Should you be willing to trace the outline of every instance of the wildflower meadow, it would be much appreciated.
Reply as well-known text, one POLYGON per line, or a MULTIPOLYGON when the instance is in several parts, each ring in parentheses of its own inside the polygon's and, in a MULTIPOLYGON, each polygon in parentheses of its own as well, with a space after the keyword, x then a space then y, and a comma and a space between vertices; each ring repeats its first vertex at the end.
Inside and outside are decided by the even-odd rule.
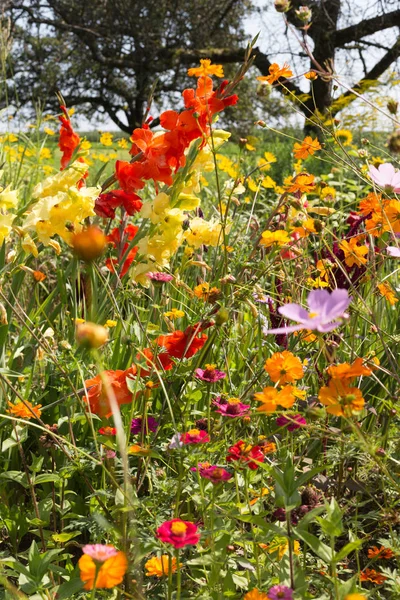
MULTIPOLYGON (((182 91, 181 109, 153 114, 150 100, 145 122, 128 136, 104 131, 96 143, 77 133, 76 116, 60 95, 60 113, 43 115, 28 131, 1 133, 0 250, 0 529, 0 598, 12 599, 285 600, 315 599, 353 600, 400 598, 400 547, 399 342, 400 174, 398 157, 382 139, 357 138, 333 119, 320 119, 301 138, 285 133, 285 168, 266 137, 268 115, 255 123, 251 139, 236 137, 223 128, 225 110, 236 110, 242 81, 251 76, 252 49, 249 45, 241 68, 227 80, 222 66, 205 59, 187 71, 194 85, 182 91)), ((275 86, 292 77, 291 65, 274 63, 257 85, 275 86)), ((316 69, 304 75, 310 79, 330 76, 316 69)), ((400 125, 392 105, 393 128, 400 125)))

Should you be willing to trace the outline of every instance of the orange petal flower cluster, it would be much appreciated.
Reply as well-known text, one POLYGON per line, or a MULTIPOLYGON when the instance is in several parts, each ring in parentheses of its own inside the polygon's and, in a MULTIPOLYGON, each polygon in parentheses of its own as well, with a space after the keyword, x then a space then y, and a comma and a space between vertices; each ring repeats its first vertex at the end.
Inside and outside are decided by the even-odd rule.
POLYGON ((280 386, 291 383, 303 378, 304 373, 301 361, 289 351, 286 351, 274 353, 268 360, 267 358, 264 368, 274 383, 278 383, 280 386))
POLYGON ((375 237, 381 237, 384 232, 391 232, 395 234, 400 233, 400 201, 395 199, 383 199, 380 194, 371 193, 359 203, 359 213, 366 217, 365 225, 366 231, 375 237))
POLYGON ((281 78, 288 78, 293 76, 292 70, 291 72, 290 67, 286 62, 281 68, 277 63, 272 63, 269 68, 269 76, 258 76, 257 79, 258 81, 265 82, 272 84, 277 81, 281 78))
POLYGON ((137 371, 135 366, 125 370, 109 370, 105 371, 93 378, 85 381, 85 387, 88 395, 84 397, 85 401, 89 404, 91 412, 102 417, 108 417, 112 415, 110 400, 111 394, 114 394, 116 400, 119 406, 132 403, 132 393, 129 391, 126 380, 128 376, 135 376, 137 371))
POLYGON ((88 549, 79 560, 78 564, 80 571, 80 578, 84 583, 84 589, 88 590, 108 588, 112 588, 121 583, 127 570, 128 565, 126 556, 124 552, 117 551, 111 546, 103 546, 97 544, 92 546, 85 546, 82 550, 88 549), (104 556, 100 555, 99 549, 103 549, 104 556))
POLYGON ((389 548, 382 546, 379 549, 377 546, 373 546, 373 547, 368 549, 368 558, 386 559, 387 560, 391 559, 394 555, 394 552, 389 548))
POLYGON ((294 144, 294 157, 297 159, 305 159, 309 156, 314 154, 322 148, 317 138, 313 140, 310 136, 306 136, 301 144, 297 143, 294 144))
POLYGON ((291 193, 309 193, 315 189, 314 177, 315 176, 307 173, 301 173, 296 176, 294 180, 291 180, 287 187, 287 191, 291 193))
POLYGON ((29 420, 35 417, 40 418, 41 414, 41 410, 42 405, 34 405, 27 400, 24 402, 20 401, 16 404, 9 402, 8 403, 9 408, 5 411, 9 414, 18 418, 25 419, 29 420))
POLYGON ((197 77, 201 77, 213 75, 217 77, 222 78, 224 74, 222 65, 212 64, 210 59, 200 59, 200 67, 192 68, 188 69, 187 74, 192 77, 192 76, 197 77))
POLYGON ((360 580, 363 581, 369 581, 376 584, 381 585, 387 578, 387 577, 373 569, 368 568, 366 569, 360 573, 360 580))
MULTIPOLYGON (((177 570, 177 561, 175 557, 171 557, 168 555, 163 555, 160 557, 153 557, 145 563, 146 576, 154 576, 159 578, 163 577, 168 576, 169 572, 169 565, 171 561, 171 570, 174 574, 177 570)), ((182 563, 180 563, 180 567, 183 567, 182 563)))

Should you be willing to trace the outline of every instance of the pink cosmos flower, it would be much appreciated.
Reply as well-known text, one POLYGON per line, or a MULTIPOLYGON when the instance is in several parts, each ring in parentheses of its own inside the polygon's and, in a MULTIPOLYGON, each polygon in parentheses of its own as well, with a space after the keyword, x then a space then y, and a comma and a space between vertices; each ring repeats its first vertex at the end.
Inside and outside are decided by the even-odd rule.
POLYGON ((400 258, 400 248, 395 246, 388 246, 390 247, 386 247, 386 251, 389 255, 390 256, 396 258, 400 258))
POLYGON ((200 536, 197 525, 191 522, 185 521, 175 517, 174 519, 164 522, 157 530, 156 536, 163 542, 171 544, 176 548, 181 548, 188 545, 195 545, 199 542, 200 536))
POLYGON ((210 466, 206 468, 199 468, 200 476, 209 480, 215 485, 216 485, 224 481, 227 481, 234 476, 225 469, 221 467, 215 466, 210 466))
POLYGON ((299 322, 299 324, 280 328, 263 330, 263 334, 273 334, 288 333, 305 329, 312 330, 316 330, 323 333, 331 331, 341 324, 341 319, 347 317, 346 311, 352 299, 348 294, 346 289, 337 288, 330 293, 326 290, 320 289, 310 291, 307 301, 310 313, 298 304, 290 303, 278 308, 279 313, 285 317, 299 322))
POLYGON ((217 408, 216 412, 224 416, 232 418, 240 417, 248 413, 250 406, 242 403, 239 398, 230 398, 226 400, 222 397, 218 397, 213 403, 217 408))
POLYGON ((180 439, 181 442, 186 445, 189 444, 200 444, 209 442, 210 438, 207 432, 203 430, 193 429, 185 433, 181 434, 180 439))
POLYGON ((195 371, 195 376, 202 380, 209 383, 213 383, 226 377, 226 373, 222 371, 216 369, 215 365, 211 364, 205 364, 206 369, 197 368, 195 371))
POLYGON ((378 169, 371 165, 369 168, 369 174, 371 178, 378 186, 382 188, 389 193, 393 192, 397 193, 400 192, 400 171, 395 169, 391 163, 387 163, 379 165, 378 169))
POLYGON ((82 549, 83 553, 88 555, 94 560, 100 562, 104 562, 110 558, 118 554, 118 551, 111 545, 94 544, 92 545, 85 545, 82 549))
POLYGON ((163 283, 171 281, 174 277, 166 273, 160 272, 148 272, 147 275, 148 278, 155 282, 159 282, 163 283))
POLYGON ((276 418, 276 423, 278 427, 286 427, 289 431, 293 431, 301 427, 306 425, 306 419, 299 414, 293 415, 282 415, 276 418))
POLYGON ((292 589, 286 586, 282 585, 277 585, 275 586, 274 586, 269 590, 267 594, 269 599, 272 600, 293 600, 293 593, 292 589))

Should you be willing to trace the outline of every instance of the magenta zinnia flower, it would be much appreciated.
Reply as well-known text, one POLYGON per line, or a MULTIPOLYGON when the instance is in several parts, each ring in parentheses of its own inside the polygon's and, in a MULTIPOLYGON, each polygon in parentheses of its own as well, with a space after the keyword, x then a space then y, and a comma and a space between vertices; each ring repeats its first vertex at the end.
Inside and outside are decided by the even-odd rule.
POLYGON ((131 426, 131 433, 135 435, 141 432, 143 427, 144 433, 152 432, 156 432, 158 428, 158 423, 154 417, 149 416, 144 423, 142 417, 132 419, 131 426))
POLYGON ((278 427, 286 427, 290 432, 306 425, 306 419, 299 414, 294 415, 284 415, 277 417, 276 422, 278 427))
POLYGON ((221 467, 215 466, 210 466, 208 467, 199 469, 200 476, 209 480, 215 485, 228 480, 232 478, 232 474, 225 469, 221 467))
POLYGON ((226 377, 226 373, 222 371, 216 369, 216 366, 212 364, 205 364, 206 369, 197 368, 195 371, 196 376, 200 379, 209 383, 213 383, 226 377))
POLYGON ((177 518, 164 522, 157 530, 157 536, 162 542, 171 544, 176 548, 181 548, 188 545, 196 545, 200 538, 197 525, 191 522, 185 521, 178 518, 177 518))
POLYGON ((369 168, 369 174, 372 180, 379 186, 389 193, 393 192, 397 193, 400 192, 400 171, 395 169, 395 167, 390 163, 381 164, 378 168, 371 165, 369 168))
POLYGON ((163 283, 171 281, 174 277, 166 273, 160 272, 147 272, 147 277, 153 281, 163 283))
POLYGON ((299 324, 275 329, 264 330, 265 334, 289 333, 303 329, 316 330, 323 333, 331 331, 341 324, 341 319, 347 316, 346 311, 352 299, 348 294, 348 290, 337 288, 331 292, 321 289, 310 291, 307 301, 310 313, 298 304, 290 303, 278 308, 279 313, 285 317, 299 322, 299 324))
POLYGON ((213 403, 217 408, 216 412, 224 416, 233 418, 236 417, 240 417, 248 413, 250 406, 242 403, 239 398, 230 398, 226 400, 219 396, 213 403))
POLYGON ((282 585, 277 585, 275 586, 274 586, 269 590, 267 594, 269 599, 272 600, 293 600, 293 593, 292 589, 286 586, 282 585))
POLYGON ((181 442, 186 445, 189 444, 200 444, 209 442, 210 438, 207 432, 203 430, 193 429, 185 433, 181 434, 180 439, 181 442))

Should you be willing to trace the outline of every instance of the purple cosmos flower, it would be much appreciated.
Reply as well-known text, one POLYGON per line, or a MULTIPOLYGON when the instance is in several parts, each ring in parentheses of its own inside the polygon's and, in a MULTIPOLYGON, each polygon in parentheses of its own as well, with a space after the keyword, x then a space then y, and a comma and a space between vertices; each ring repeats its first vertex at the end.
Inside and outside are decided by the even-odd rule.
POLYGON ((262 304, 268 304, 270 297, 267 295, 261 292, 260 293, 256 292, 255 291, 252 295, 253 298, 255 302, 262 304))
POLYGON ((156 432, 158 428, 158 423, 152 416, 148 417, 144 424, 142 417, 132 419, 131 426, 131 433, 135 435, 141 432, 143 427, 144 433, 152 432, 156 432))
POLYGON ((284 415, 277 417, 276 421, 277 427, 286 427, 289 431, 293 431, 301 427, 306 425, 306 419, 299 414, 293 415, 284 415))
POLYGON ((225 469, 221 467, 215 466, 210 466, 206 468, 199 468, 200 476, 209 480, 215 485, 224 482, 222 481, 227 481, 234 476, 225 469))
POLYGON ((390 256, 396 258, 400 258, 400 248, 399 248, 395 246, 388 246, 387 248, 386 246, 386 251, 389 255, 390 256))
POLYGON ((168 445, 168 449, 181 449, 184 445, 182 441, 181 440, 181 434, 177 432, 172 436, 172 437, 168 445))
POLYGON ((331 331, 341 324, 341 319, 348 316, 345 312, 351 301, 347 290, 338 288, 331 292, 321 289, 310 291, 307 301, 310 313, 299 305, 294 303, 290 303, 278 308, 279 313, 285 317, 299 322, 299 324, 275 329, 264 330, 265 334, 289 333, 303 329, 316 330, 323 333, 331 331))
POLYGON ((269 590, 267 594, 270 600, 293 600, 293 593, 292 589, 286 586, 282 585, 278 585, 274 586, 269 590))
POLYGON ((213 383, 226 377, 226 373, 222 371, 216 369, 216 366, 212 364, 205 364, 206 369, 197 368, 195 371, 195 376, 203 381, 210 383, 213 383))
POLYGON ((224 416, 233 418, 236 417, 240 417, 248 413, 250 406, 245 404, 241 403, 240 399, 236 398, 230 398, 227 400, 221 397, 219 397, 212 403, 219 409, 215 411, 224 416))
POLYGON ((148 278, 155 282, 158 282, 163 283, 171 281, 174 277, 166 273, 160 272, 148 272, 147 275, 148 278))
POLYGON ((372 180, 379 186, 388 192, 400 192, 400 171, 395 169, 391 163, 387 163, 379 165, 378 169, 371 165, 369 168, 369 174, 372 180))

